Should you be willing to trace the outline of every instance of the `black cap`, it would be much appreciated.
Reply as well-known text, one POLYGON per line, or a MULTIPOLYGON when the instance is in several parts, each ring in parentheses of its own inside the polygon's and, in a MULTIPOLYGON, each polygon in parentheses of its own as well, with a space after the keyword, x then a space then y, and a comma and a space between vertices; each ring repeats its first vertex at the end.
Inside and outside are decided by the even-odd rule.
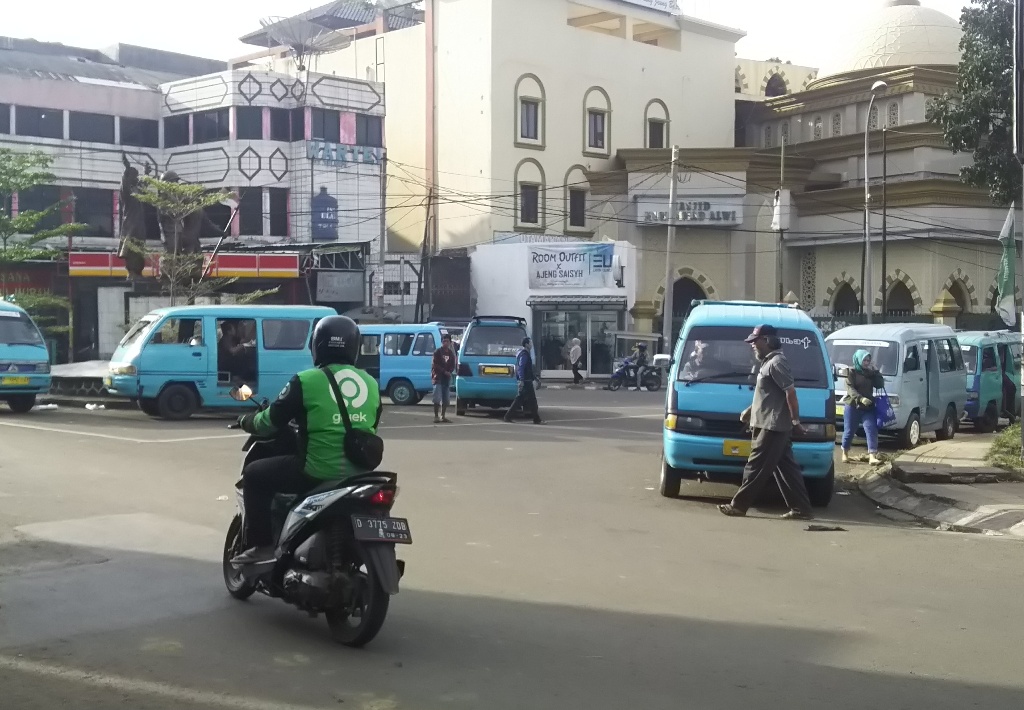
POLYGON ((523 339, 522 344, 523 347, 529 346, 532 341, 529 337, 527 337, 523 339))
POLYGON ((775 326, 767 324, 763 324, 756 327, 750 335, 744 341, 748 343, 752 343, 760 337, 777 336, 778 332, 775 326))

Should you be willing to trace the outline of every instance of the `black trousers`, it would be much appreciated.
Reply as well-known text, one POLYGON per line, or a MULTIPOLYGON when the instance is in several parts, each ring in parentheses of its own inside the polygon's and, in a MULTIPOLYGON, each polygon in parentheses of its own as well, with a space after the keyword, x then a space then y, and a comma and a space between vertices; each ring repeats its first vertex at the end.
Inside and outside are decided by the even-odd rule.
POLYGON ((790 432, 779 432, 762 429, 755 429, 752 449, 744 470, 743 481, 732 501, 733 507, 745 512, 754 504, 766 485, 773 479, 777 482, 787 506, 792 510, 810 513, 811 507, 802 472, 794 457, 790 432))
POLYGON ((511 421, 516 411, 521 408, 524 414, 531 416, 534 422, 540 422, 539 407, 534 387, 534 383, 531 379, 530 381, 520 381, 518 388, 518 394, 510 406, 505 417, 505 421, 511 421))
POLYGON ((582 376, 579 371, 580 361, 578 361, 572 364, 573 379, 574 384, 578 385, 583 380, 582 376))
POLYGON ((282 455, 257 460, 246 465, 242 472, 243 484, 243 498, 245 509, 247 544, 251 547, 266 547, 274 544, 271 513, 273 498, 276 493, 293 494, 302 494, 317 487, 322 481, 304 474, 304 458, 297 455, 282 455))

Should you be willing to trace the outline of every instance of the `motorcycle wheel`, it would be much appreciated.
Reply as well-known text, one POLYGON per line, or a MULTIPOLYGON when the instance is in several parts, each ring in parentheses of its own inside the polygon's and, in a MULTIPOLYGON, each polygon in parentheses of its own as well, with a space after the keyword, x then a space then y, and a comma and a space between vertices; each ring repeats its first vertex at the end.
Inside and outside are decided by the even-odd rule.
POLYGON ((608 389, 611 391, 616 391, 620 389, 622 384, 621 378, 612 377, 608 384, 608 389))
POLYGON ((661 382, 660 378, 658 379, 653 379, 648 381, 645 386, 648 391, 653 392, 659 391, 661 387, 661 382))
POLYGON ((327 610, 325 615, 332 637, 337 643, 351 647, 362 647, 373 639, 379 632, 385 620, 389 606, 390 597, 383 589, 372 566, 368 565, 361 557, 357 547, 352 547, 359 559, 348 561, 347 572, 355 587, 347 606, 340 605, 327 610))
POLYGON ((236 515, 230 523, 226 537, 222 565, 225 585, 230 595, 239 600, 247 600, 256 590, 255 584, 245 580, 240 571, 231 565, 231 559, 242 552, 242 519, 240 515, 236 515))

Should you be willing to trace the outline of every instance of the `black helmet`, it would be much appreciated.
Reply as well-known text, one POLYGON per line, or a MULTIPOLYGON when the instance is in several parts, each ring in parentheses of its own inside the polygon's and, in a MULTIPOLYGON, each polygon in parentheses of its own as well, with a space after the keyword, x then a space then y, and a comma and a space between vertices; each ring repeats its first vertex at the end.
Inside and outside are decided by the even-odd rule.
POLYGON ((638 344, 638 349, 642 351, 643 351, 647 349, 647 344, 643 342, 639 343, 638 344))
POLYGON ((358 325, 351 318, 336 315, 323 318, 317 324, 314 329, 311 347, 314 363, 318 367, 330 364, 341 364, 354 365, 360 348, 361 335, 358 325))
POLYGON ((180 178, 176 172, 169 170, 162 174, 161 180, 165 182, 180 182, 180 178))

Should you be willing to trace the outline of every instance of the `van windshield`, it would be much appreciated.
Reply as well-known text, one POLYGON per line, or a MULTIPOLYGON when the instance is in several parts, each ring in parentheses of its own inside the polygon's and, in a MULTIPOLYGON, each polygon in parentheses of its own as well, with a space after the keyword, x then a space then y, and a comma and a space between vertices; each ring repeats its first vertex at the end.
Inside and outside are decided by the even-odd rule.
POLYGON ((6 311, 0 311, 0 345, 33 345, 44 346, 42 337, 32 320, 25 314, 19 311, 6 311))
POLYGON ((891 341, 861 340, 831 340, 826 343, 831 360, 835 365, 849 367, 853 366, 853 356, 859 350, 865 350, 870 352, 874 367, 883 375, 892 376, 896 375, 899 359, 899 344, 891 341))
POLYGON ((462 354, 472 356, 490 356, 515 357, 521 348, 523 340, 528 336, 524 328, 515 326, 476 325, 470 327, 461 348, 462 354))
MULTIPOLYGON (((753 384, 756 376, 756 360, 752 347, 743 340, 750 334, 751 328, 726 326, 695 326, 688 331, 682 354, 678 380, 685 382, 697 381, 730 384, 753 384)), ((803 387, 828 389, 830 380, 827 376, 825 362, 819 347, 817 335, 810 330, 790 329, 779 329, 779 336, 783 346, 782 350, 789 361, 796 386, 803 387)))
POLYGON ((157 319, 151 316, 146 316, 134 324, 120 342, 118 347, 128 347, 141 339, 148 333, 157 319))

